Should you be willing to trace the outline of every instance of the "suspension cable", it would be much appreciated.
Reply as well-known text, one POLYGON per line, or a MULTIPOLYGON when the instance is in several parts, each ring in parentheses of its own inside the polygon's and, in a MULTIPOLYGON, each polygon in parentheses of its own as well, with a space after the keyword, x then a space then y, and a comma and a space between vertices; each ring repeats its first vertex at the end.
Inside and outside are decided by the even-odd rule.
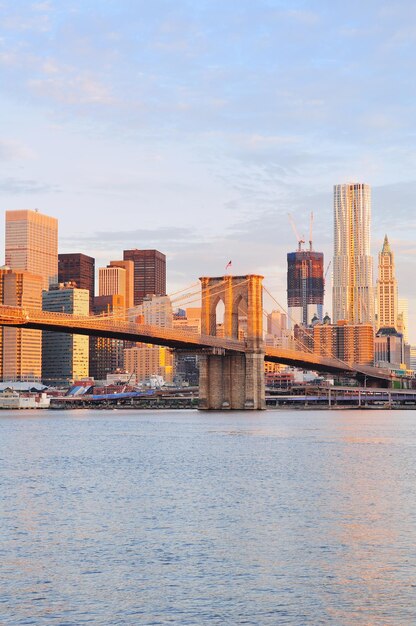
MULTIPOLYGON (((342 364, 343 366, 347 366, 347 368, 351 368, 351 364, 336 356, 332 353, 326 355, 342 364)), ((285 310, 267 288, 263 284, 263 288, 265 291, 282 310, 283 312, 287 314, 285 310)), ((305 345, 300 341, 298 339, 294 339, 301 345, 310 353, 317 354, 305 345)), ((366 375, 365 371, 361 369, 354 363, 354 369, 361 374, 366 375)))

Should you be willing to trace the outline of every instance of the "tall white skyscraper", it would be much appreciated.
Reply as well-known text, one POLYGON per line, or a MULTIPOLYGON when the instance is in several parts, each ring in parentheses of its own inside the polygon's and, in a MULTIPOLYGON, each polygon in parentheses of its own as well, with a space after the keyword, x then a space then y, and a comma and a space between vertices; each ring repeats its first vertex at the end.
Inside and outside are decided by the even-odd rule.
POLYGON ((377 289, 377 312, 378 316, 377 323, 377 328, 393 328, 397 329, 398 303, 398 290, 397 281, 395 277, 395 270, 394 255, 391 249, 387 236, 386 234, 383 245, 382 250, 379 254, 377 289))
POLYGON ((374 323, 373 259, 370 254, 371 198, 371 190, 369 185, 360 183, 334 185, 334 250, 333 273, 333 321, 344 320, 351 324, 368 323, 374 323))

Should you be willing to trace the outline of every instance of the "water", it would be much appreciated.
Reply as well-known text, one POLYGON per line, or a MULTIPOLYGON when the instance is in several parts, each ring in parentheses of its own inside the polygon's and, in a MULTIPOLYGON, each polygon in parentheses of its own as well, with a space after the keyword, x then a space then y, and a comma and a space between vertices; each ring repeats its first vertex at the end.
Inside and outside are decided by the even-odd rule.
POLYGON ((1 562, 0 624, 36 624, 79 625, 83 624, 274 625, 278 624, 389 625, 416 624, 416 411, 270 411, 259 413, 231 413, 100 411, 46 412, 0 413, 0 452, 1 562))

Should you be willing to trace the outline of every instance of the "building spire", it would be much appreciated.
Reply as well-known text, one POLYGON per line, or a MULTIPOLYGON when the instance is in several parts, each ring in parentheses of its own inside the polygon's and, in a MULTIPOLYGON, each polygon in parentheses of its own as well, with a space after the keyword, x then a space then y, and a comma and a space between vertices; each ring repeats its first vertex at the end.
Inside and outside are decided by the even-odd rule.
POLYGON ((397 329, 398 309, 398 288, 395 273, 394 255, 391 250, 387 235, 385 235, 383 246, 379 256, 379 262, 377 288, 378 328, 393 328, 397 329))
POLYGON ((389 253, 391 253, 390 245, 388 240, 387 233, 385 236, 383 245, 382 250, 382 254, 389 253))

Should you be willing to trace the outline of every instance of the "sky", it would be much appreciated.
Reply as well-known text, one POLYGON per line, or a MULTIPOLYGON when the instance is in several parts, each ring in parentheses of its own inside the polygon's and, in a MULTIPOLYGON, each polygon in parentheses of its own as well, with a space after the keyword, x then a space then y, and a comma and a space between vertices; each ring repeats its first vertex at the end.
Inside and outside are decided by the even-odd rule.
MULTIPOLYGON (((416 134, 416 4, 411 0, 312 1, 244 0, 0 0, 0 189, 2 210, 33 209, 59 218, 59 252, 83 252, 97 258, 97 268, 121 257, 123 248, 157 248, 166 254, 168 293, 187 286, 203 275, 220 275, 231 258, 233 274, 260 273, 280 304, 286 304, 286 253, 297 246, 287 215, 291 213, 300 233, 308 235, 310 211, 314 213, 314 248, 325 253, 325 267, 332 258, 333 232, 332 185, 352 181, 369 183, 372 188, 372 244, 376 279, 378 251, 387 232, 395 255, 400 297, 409 299, 411 341, 416 343, 415 251, 416 134)), ((331 283, 329 270, 325 309, 331 313, 331 283)))

